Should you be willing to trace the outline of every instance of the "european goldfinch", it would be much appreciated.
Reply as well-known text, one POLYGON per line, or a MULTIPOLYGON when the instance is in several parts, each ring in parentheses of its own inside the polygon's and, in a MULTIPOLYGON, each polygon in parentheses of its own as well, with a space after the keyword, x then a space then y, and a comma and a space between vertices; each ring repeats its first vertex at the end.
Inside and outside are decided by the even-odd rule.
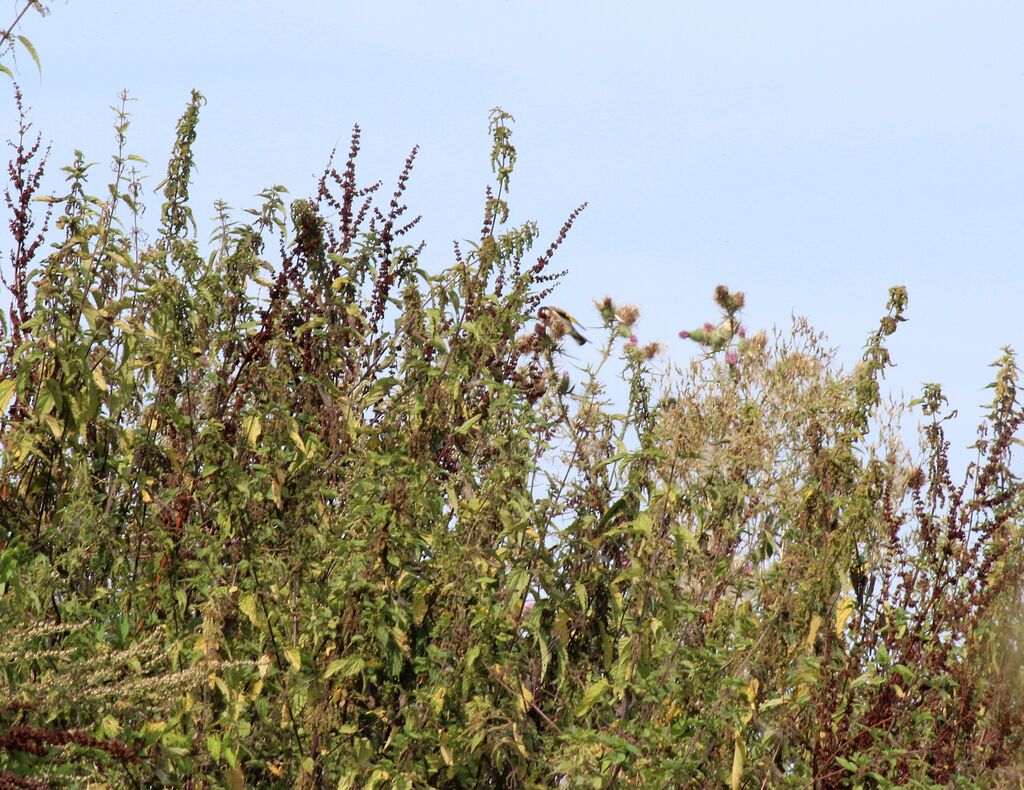
POLYGON ((589 341, 575 328, 581 324, 568 312, 556 306, 547 305, 540 308, 537 315, 538 319, 544 324, 550 337, 556 341, 567 335, 571 336, 578 344, 582 345, 589 341))

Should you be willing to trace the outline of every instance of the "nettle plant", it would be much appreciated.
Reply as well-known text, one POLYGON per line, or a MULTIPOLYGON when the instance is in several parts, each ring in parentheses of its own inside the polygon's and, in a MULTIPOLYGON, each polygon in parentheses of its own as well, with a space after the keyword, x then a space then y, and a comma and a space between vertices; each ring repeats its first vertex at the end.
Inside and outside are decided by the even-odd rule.
POLYGON ((429 788, 776 786, 857 787, 979 785, 1011 780, 1022 752, 1020 624, 1022 491, 1009 458, 1023 421, 1012 351, 997 362, 993 403, 964 482, 949 476, 940 390, 928 387, 920 404, 927 421, 923 457, 914 461, 900 445, 879 396, 888 337, 903 318, 908 297, 897 287, 857 369, 838 371, 822 337, 802 323, 772 339, 741 327, 744 296, 723 286, 714 293, 722 318, 685 334, 704 351, 687 368, 656 372, 659 348, 635 340, 639 309, 603 298, 593 313, 606 332, 595 363, 573 373, 556 332, 534 317, 559 280, 549 264, 582 208, 575 209, 543 255, 530 259, 538 226, 510 224, 507 197, 516 156, 508 113, 491 113, 493 187, 486 192, 481 231, 437 274, 426 270, 403 197, 416 151, 407 160, 390 197, 357 181, 358 127, 344 166, 329 164, 312 197, 288 202, 283 187, 267 189, 245 222, 221 202, 211 246, 201 254, 188 194, 201 96, 195 92, 180 121, 153 238, 143 234, 142 163, 127 153, 128 113, 120 105, 112 182, 98 198, 83 155, 66 167, 64 193, 38 202, 46 154, 24 120, 9 169, 10 257, 3 274, 10 296, 0 355, 0 623, 8 637, 0 664, 0 788, 105 783, 111 786, 429 788), (605 387, 618 369, 629 387, 626 409, 615 410, 605 387))

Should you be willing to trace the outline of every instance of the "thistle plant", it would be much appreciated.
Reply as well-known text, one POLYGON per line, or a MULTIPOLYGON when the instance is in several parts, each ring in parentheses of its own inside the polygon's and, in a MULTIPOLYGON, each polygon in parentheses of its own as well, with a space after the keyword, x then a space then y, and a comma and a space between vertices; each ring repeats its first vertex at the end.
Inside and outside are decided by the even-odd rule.
POLYGON ((438 263, 415 237, 418 216, 405 204, 417 149, 397 168, 392 190, 361 177, 357 126, 342 164, 332 155, 309 195, 270 184, 241 216, 219 201, 209 245, 198 240, 190 186, 204 98, 194 91, 181 117, 147 238, 146 164, 130 153, 128 97, 116 108, 112 178, 104 186, 82 153, 62 168, 58 192, 46 196, 48 153, 23 119, 8 172, 9 254, 2 273, 9 296, 0 347, 0 628, 9 638, 0 661, 0 787, 67 785, 396 788, 981 786, 1013 778, 1023 752, 1020 632, 1022 489, 1012 452, 1022 436, 1017 361, 1011 348, 996 362, 992 401, 964 480, 951 477, 942 389, 929 385, 918 402, 925 427, 919 454, 901 445, 895 412, 881 398, 890 337, 907 314, 908 294, 896 287, 856 369, 840 370, 824 336, 799 320, 789 332, 746 333, 743 292, 716 288, 717 320, 683 334, 707 351, 682 368, 660 369, 663 347, 644 341, 639 306, 597 301, 597 360, 582 370, 537 318, 560 284, 552 263, 584 207, 575 208, 538 256, 539 223, 510 224, 509 198, 516 159, 511 115, 497 108, 489 118, 494 175, 479 230, 438 263), (628 387, 624 407, 613 405, 608 384, 618 374, 628 387))

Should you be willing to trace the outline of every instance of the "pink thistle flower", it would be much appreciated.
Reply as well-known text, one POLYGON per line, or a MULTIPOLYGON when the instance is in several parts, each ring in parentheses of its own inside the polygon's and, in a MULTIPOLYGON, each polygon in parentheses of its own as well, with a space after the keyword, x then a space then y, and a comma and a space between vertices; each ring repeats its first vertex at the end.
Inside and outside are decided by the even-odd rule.
POLYGON ((738 328, 737 333, 740 338, 746 338, 746 330, 745 326, 741 326, 738 328))
POLYGON ((704 325, 704 329, 709 332, 714 330, 715 328, 714 324, 710 322, 706 322, 704 325))
POLYGON ((679 338, 685 339, 689 338, 690 334, 690 332, 685 330, 683 330, 678 333, 679 338))
POLYGON ((636 346, 638 343, 638 337, 635 335, 631 335, 629 339, 630 346, 631 345, 636 346))
POLYGON ((737 364, 739 360, 739 355, 734 351, 730 351, 725 354, 725 362, 731 366, 737 364))

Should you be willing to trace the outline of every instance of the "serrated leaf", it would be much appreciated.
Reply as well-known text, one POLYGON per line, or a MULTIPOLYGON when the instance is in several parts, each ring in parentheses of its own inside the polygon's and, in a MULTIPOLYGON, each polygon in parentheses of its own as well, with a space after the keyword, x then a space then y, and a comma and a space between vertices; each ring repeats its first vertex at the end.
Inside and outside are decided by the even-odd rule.
POLYGON ((585 613, 588 608, 588 598, 586 589, 582 583, 577 582, 574 586, 574 590, 581 608, 585 613))
POLYGON ((541 658, 541 666, 540 677, 542 681, 546 677, 547 671, 550 661, 550 653, 547 642, 542 633, 538 632, 538 642, 541 658))
POLYGON ((16 386, 16 381, 12 379, 0 381, 0 414, 5 413, 13 398, 16 386))
POLYGON ((811 619, 808 630, 808 634, 805 643, 808 650, 813 650, 815 641, 819 632, 822 622, 822 617, 819 615, 814 615, 811 619))
POLYGON ((92 369, 92 377, 97 386, 102 392, 109 392, 109 386, 100 367, 98 366, 92 369))
POLYGON ((609 681, 605 678, 601 678, 586 689, 582 699, 576 711, 576 715, 580 717, 584 716, 601 698, 609 688, 609 681))
POLYGON ((262 418, 257 414, 250 414, 243 418, 243 430, 249 444, 255 444, 258 440, 262 432, 262 418))
POLYGON ((107 715, 101 721, 101 730, 108 736, 116 736, 121 732, 122 728, 119 722, 113 716, 107 715))
POLYGON ((225 769, 224 774, 229 790, 242 790, 246 787, 246 783, 240 767, 235 765, 225 769))
POLYGON ((348 657, 334 660, 328 666, 323 677, 329 678, 336 674, 341 673, 343 678, 351 677, 361 672, 366 666, 365 662, 361 657, 355 656, 348 657))
POLYGON ((243 612, 254 626, 259 624, 256 596, 251 593, 246 593, 240 597, 238 607, 243 612))
POLYGON ((23 35, 19 35, 16 37, 29 53, 36 65, 40 76, 41 76, 41 62, 37 53, 34 47, 31 43, 30 40, 23 35))
POLYGON ((837 635, 841 636, 845 626, 855 610, 856 606, 855 599, 851 596, 845 596, 839 603, 836 612, 836 617, 835 630, 837 635))
POLYGON ((292 646, 284 648, 283 652, 290 665, 297 671, 301 668, 301 653, 298 647, 292 646))
POLYGON ((745 762, 746 751, 745 742, 737 730, 734 736, 734 753, 730 779, 730 790, 739 790, 742 778, 745 762))
POLYGON ((206 743, 208 751, 215 761, 219 761, 221 753, 222 742, 220 737, 213 733, 207 734, 206 743))
POLYGON ((60 440, 64 433, 64 427, 52 414, 47 414, 42 417, 44 423, 48 426, 55 439, 60 440))
POLYGON ((391 630, 392 637, 395 643, 399 648, 403 655, 407 656, 411 655, 411 650, 407 635, 398 627, 394 626, 391 630))
POLYGON ((427 609, 424 589, 418 587, 413 595, 412 608, 413 622, 416 626, 420 626, 426 613, 427 609))

